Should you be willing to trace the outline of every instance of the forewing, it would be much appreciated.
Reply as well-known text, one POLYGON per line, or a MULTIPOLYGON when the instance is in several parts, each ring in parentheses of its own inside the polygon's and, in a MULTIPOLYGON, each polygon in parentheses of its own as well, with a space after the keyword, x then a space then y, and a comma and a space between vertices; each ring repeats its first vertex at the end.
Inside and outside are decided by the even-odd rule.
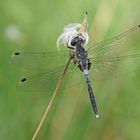
POLYGON ((138 52, 138 47, 140 43, 139 38, 140 40, 140 26, 136 26, 131 29, 113 38, 94 45, 87 50, 90 60, 90 61, 92 64, 91 72, 90 73, 94 79, 102 79, 105 77, 116 77, 121 75, 130 73, 135 71, 138 69, 138 65, 140 65, 140 56, 137 51, 136 55, 135 53, 136 49, 138 52))
POLYGON ((87 51, 90 56, 95 57, 99 56, 100 57, 106 57, 110 56, 119 55, 127 51, 131 50, 136 47, 136 43, 139 42, 140 36, 140 25, 138 25, 119 35, 110 39, 106 40, 89 47, 89 49, 87 51))
POLYGON ((69 52, 67 51, 57 51, 55 52, 48 52, 44 53, 34 52, 19 52, 13 53, 11 58, 13 65, 14 63, 17 67, 25 69, 29 69, 42 71, 46 71, 46 72, 51 70, 52 69, 57 69, 58 67, 62 67, 67 61, 67 60, 69 57, 69 52))

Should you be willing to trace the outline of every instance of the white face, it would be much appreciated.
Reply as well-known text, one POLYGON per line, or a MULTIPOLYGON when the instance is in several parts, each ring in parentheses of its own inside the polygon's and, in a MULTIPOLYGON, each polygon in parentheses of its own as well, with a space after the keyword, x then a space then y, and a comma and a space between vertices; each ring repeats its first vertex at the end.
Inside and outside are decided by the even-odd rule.
POLYGON ((71 44, 72 40, 77 36, 78 36, 85 41, 83 42, 82 46, 85 47, 86 47, 86 46, 89 40, 89 37, 87 32, 83 32, 82 31, 81 36, 78 31, 81 26, 81 24, 77 23, 72 23, 74 24, 70 24, 64 27, 64 30, 62 34, 58 37, 57 42, 57 46, 58 48, 61 44, 65 44, 63 45, 69 48, 75 48, 75 46, 71 44))

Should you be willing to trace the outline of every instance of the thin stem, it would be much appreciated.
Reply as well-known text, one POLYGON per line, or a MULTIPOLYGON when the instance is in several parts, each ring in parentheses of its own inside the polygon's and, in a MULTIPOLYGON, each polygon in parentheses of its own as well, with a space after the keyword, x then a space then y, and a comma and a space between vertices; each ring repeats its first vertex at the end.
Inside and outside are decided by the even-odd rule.
POLYGON ((70 63, 71 59, 70 57, 65 68, 62 74, 62 76, 61 76, 59 81, 54 92, 50 101, 47 107, 45 112, 40 121, 32 138, 32 140, 35 140, 42 126, 48 115, 49 111, 56 96, 60 87, 62 82, 64 78, 64 76, 70 63))

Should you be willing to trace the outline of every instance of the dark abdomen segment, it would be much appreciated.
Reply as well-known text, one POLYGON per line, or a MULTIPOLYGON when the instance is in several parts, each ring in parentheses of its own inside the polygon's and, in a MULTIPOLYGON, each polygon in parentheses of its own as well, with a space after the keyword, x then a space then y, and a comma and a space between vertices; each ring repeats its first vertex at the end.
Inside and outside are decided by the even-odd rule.
POLYGON ((96 116, 97 119, 99 117, 98 110, 96 103, 96 102, 92 88, 90 82, 88 75, 85 75, 86 84, 88 89, 89 96, 92 107, 94 112, 96 116))

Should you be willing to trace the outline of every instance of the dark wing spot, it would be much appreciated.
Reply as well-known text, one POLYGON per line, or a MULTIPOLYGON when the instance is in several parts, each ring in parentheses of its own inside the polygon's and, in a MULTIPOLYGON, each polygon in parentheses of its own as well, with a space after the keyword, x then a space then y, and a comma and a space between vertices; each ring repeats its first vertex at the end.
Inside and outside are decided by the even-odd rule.
POLYGON ((140 28, 140 25, 139 26, 140 28))
POLYGON ((16 51, 15 55, 19 55, 21 53, 17 52, 16 51))
POLYGON ((28 81, 26 80, 28 79, 24 78, 20 81, 23 82, 28 81))

